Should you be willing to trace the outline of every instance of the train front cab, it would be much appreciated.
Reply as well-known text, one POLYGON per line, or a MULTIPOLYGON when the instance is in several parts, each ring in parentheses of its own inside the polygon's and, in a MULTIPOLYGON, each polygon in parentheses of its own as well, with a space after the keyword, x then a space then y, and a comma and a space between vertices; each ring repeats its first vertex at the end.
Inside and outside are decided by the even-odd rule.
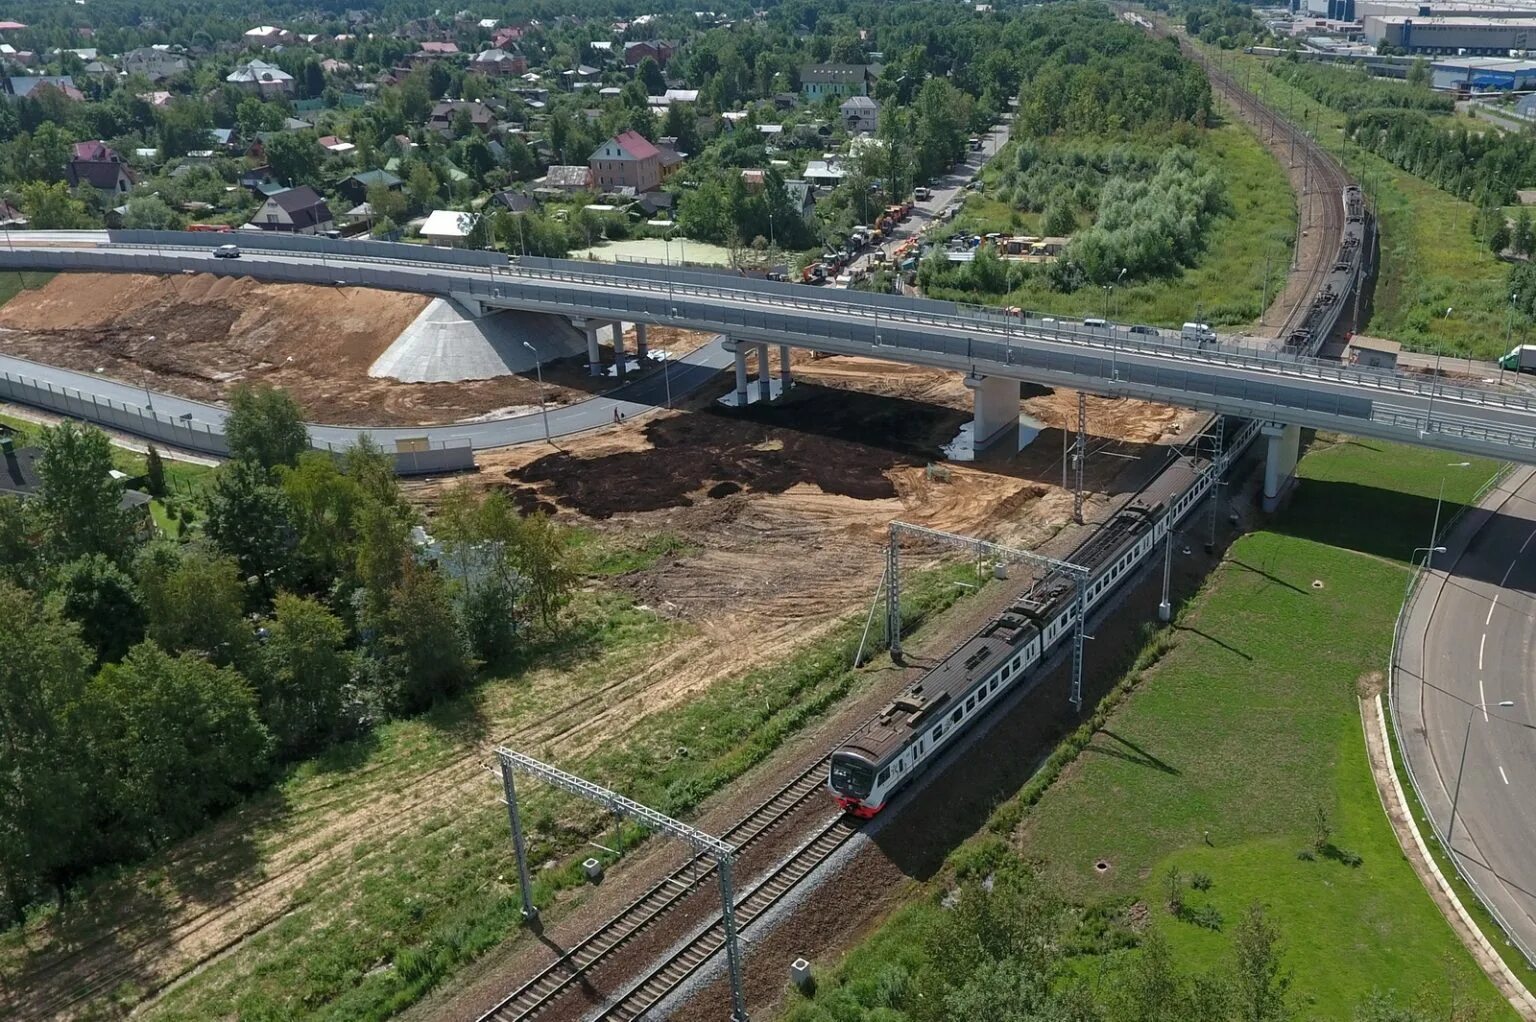
POLYGON ((883 803, 871 805, 868 800, 875 786, 876 766, 863 756, 840 750, 832 755, 829 773, 829 785, 839 806, 850 814, 863 819, 871 818, 883 808, 883 803))

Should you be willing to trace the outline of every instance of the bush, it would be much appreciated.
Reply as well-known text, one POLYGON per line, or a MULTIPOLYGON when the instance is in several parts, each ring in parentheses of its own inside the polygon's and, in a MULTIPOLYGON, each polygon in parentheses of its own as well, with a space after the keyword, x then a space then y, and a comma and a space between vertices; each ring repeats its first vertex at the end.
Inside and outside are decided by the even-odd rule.
POLYGON ((1207 891, 1211 889, 1212 885, 1212 880, 1209 875, 1202 872, 1191 873, 1189 882, 1191 888, 1197 891, 1207 891))

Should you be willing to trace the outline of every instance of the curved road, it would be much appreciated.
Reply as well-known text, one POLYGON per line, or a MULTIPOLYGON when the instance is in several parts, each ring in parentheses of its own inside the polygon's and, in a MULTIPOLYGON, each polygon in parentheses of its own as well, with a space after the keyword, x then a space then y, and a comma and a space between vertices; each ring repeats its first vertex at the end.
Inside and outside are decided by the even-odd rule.
POLYGON ((1536 789, 1536 597, 1536 475, 1527 469, 1514 472, 1450 537, 1408 610, 1397 677, 1400 741, 1437 834, 1448 840, 1460 865, 1528 958, 1536 947, 1536 803, 1530 796, 1536 789))

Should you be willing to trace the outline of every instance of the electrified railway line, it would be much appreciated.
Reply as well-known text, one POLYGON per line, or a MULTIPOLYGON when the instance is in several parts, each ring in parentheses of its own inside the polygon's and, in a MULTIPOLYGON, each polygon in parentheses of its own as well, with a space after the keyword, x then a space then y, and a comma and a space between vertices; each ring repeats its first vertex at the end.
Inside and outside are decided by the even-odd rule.
MULTIPOLYGON (((1323 194, 1319 256, 1309 268, 1304 296, 1287 315, 1281 334, 1291 348, 1311 354, 1322 344, 1341 312, 1332 302, 1344 300, 1348 292, 1326 297, 1342 278, 1346 288, 1355 284, 1361 257, 1358 233, 1349 252, 1351 226, 1358 223, 1359 196, 1343 171, 1314 141, 1270 112, 1225 72, 1207 63, 1205 68, 1217 90, 1257 121, 1272 119, 1311 164, 1308 175, 1323 194)), ((714 871, 714 865, 695 855, 479 1018, 481 1022, 524 1022, 547 1012, 563 994, 609 960, 635 936, 678 914, 678 908, 714 871)), ((1126 511, 1109 518, 1079 545, 1071 560, 1093 564, 1116 584, 1129 577, 1196 501, 1214 488, 1213 480, 1196 458, 1172 459, 1142 491, 1165 516, 1157 531, 1145 531, 1126 511)), ((632 1020, 643 1018, 711 960, 725 944, 724 927, 717 916, 696 927, 670 951, 598 1010, 595 1019, 632 1020)), ((780 902, 858 832, 861 822, 841 813, 820 819, 794 851, 745 888, 735 901, 738 924, 744 928, 780 902)), ((833 757, 830 753, 810 765, 721 836, 740 852, 752 847, 821 791, 833 757)), ((1050 572, 1038 572, 1018 588, 1025 595, 1051 583, 1050 572)), ((993 621, 951 650, 942 664, 997 623, 993 621)), ((851 734, 865 730, 882 715, 875 714, 851 734)), ((1239 451, 1224 454, 1223 465, 1239 451)))

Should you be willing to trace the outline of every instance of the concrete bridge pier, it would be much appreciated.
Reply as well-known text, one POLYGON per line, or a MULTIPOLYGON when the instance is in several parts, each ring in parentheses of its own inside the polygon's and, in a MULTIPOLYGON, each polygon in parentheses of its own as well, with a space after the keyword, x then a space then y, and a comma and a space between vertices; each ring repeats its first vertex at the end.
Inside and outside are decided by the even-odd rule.
POLYGON ((596 376, 601 374, 601 362, 599 342, 597 335, 598 327, 597 321, 587 320, 580 324, 585 333, 588 353, 588 366, 590 375, 596 376))
POLYGON ((1275 511, 1286 494, 1295 483, 1294 473, 1299 457, 1300 426, 1277 423, 1264 423, 1261 427, 1261 433, 1267 441, 1262 507, 1267 512, 1275 511))
POLYGON ((790 348, 787 344, 779 346, 781 392, 787 392, 792 385, 790 358, 790 348))
POLYGON ((739 342, 728 338, 725 343, 726 348, 734 352, 735 387, 733 404, 737 407, 745 407, 749 401, 748 384, 747 355, 746 346, 739 342))
POLYGON ((1013 445, 1011 453, 1017 452, 1020 406, 1020 386, 1018 381, 1002 377, 983 376, 972 374, 966 378, 965 384, 973 393, 973 420, 962 428, 961 434, 946 448, 953 460, 969 461, 989 446, 1007 440, 1013 445))
POLYGON ((624 343, 623 322, 614 322, 611 327, 612 332, 616 377, 622 381, 626 376, 627 370, 624 343))
POLYGON ((773 397, 771 364, 769 354, 769 347, 767 343, 759 343, 756 345, 758 368, 759 400, 766 402, 771 401, 773 397))
POLYGON ((643 366, 644 360, 648 357, 647 334, 647 325, 644 323, 636 322, 635 328, 637 356, 641 361, 643 366))

